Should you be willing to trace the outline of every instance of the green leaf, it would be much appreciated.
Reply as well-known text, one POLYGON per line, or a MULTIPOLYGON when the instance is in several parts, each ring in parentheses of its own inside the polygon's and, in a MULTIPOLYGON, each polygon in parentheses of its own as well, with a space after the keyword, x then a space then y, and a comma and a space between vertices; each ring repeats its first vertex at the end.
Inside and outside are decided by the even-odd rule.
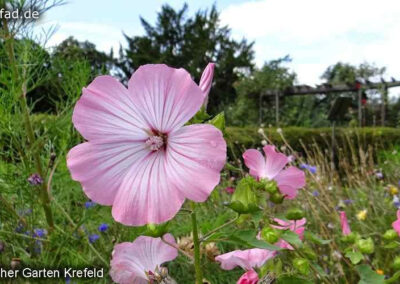
POLYGON ((207 122, 213 125, 217 128, 223 132, 224 132, 225 128, 225 117, 224 112, 221 112, 212 119, 207 122))
POLYGON ((200 110, 193 116, 187 124, 189 125, 199 123, 201 123, 205 121, 210 118, 210 115, 208 114, 207 113, 203 105, 200 110))
POLYGON ((285 230, 283 234, 281 236, 282 239, 295 246, 298 248, 299 248, 302 246, 302 242, 298 235, 290 230, 285 230))
POLYGON ((278 284, 312 284, 314 283, 309 280, 305 279, 294 276, 282 276, 278 278, 276 282, 278 284))
POLYGON ((348 252, 347 251, 345 255, 348 259, 349 258, 353 265, 354 264, 358 264, 363 258, 363 254, 359 252, 349 251, 348 252))
POLYGON ((368 265, 363 264, 361 265, 356 266, 356 270, 357 270, 360 276, 360 281, 357 283, 360 284, 383 284, 384 282, 384 275, 380 275, 378 274, 369 267, 368 265))
POLYGON ((274 251, 281 250, 283 249, 279 247, 268 243, 262 240, 258 240, 256 237, 257 233, 253 230, 246 230, 242 231, 238 231, 233 234, 229 237, 229 239, 238 241, 242 243, 244 245, 249 246, 254 248, 258 248, 271 250, 274 251))
POLYGON ((332 241, 330 240, 325 240, 321 238, 317 235, 311 232, 307 231, 304 234, 306 240, 307 240, 319 245, 325 245, 330 243, 332 241))

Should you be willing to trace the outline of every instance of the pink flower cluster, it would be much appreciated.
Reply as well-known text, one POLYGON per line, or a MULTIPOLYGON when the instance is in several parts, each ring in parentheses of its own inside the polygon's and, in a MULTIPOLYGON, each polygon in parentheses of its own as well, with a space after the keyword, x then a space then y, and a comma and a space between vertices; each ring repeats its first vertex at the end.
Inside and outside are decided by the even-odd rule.
MULTIPOLYGON (((257 274, 254 270, 254 268, 258 268, 264 265, 269 260, 275 257, 279 252, 265 249, 253 248, 254 249, 241 250, 237 250, 217 256, 215 260, 221 263, 221 269, 230 270, 238 266, 247 271, 238 281, 237 284, 256 284, 259 279, 257 274)), ((306 221, 306 218, 296 221, 286 221, 275 218, 274 221, 279 225, 271 225, 271 227, 281 230, 289 230, 296 233, 300 239, 303 239, 306 221)), ((292 246, 281 238, 275 245, 283 249, 293 250, 292 246)))
MULTIPOLYGON (((129 80, 127 88, 111 76, 99 76, 83 90, 83 94, 75 106, 72 119, 75 127, 86 141, 70 150, 67 157, 67 164, 73 179, 81 183, 83 189, 88 198, 99 204, 112 206, 112 214, 115 220, 126 225, 137 226, 148 224, 160 224, 173 218, 180 209, 186 198, 196 202, 204 202, 220 180, 220 172, 226 162, 226 144, 221 131, 210 124, 186 124, 207 101, 213 78, 214 64, 210 63, 203 72, 198 86, 186 70, 172 68, 162 64, 146 65, 139 67, 129 80)), ((115 282, 124 284, 135 283, 144 284, 149 282, 149 275, 154 275, 163 263, 173 260, 177 255, 176 243, 172 235, 168 234, 162 238, 139 237, 132 243, 122 243, 115 246, 111 262, 111 276, 115 282)), ((305 185, 305 173, 293 166, 286 167, 291 160, 283 154, 276 152, 274 146, 268 145, 264 147, 265 157, 258 151, 253 149, 247 150, 243 155, 245 163, 250 170, 250 174, 259 180, 263 179, 275 181, 281 193, 288 199, 294 199, 299 189, 305 185)), ((259 277, 253 268, 262 266, 267 260, 276 256, 276 251, 255 248, 241 251, 235 251, 216 257, 223 269, 229 270, 239 266, 248 271, 239 279, 238 283, 256 283, 259 277)), ((287 222, 279 219, 273 219, 278 224, 273 227, 282 230, 291 230, 303 238, 305 219, 287 222)), ((286 241, 280 240, 275 244, 283 249, 294 249, 286 241)), ((234 193, 234 188, 226 188, 227 193, 234 193)))
POLYGON ((268 145, 263 147, 265 158, 263 156, 259 151, 252 149, 247 150, 243 155, 244 161, 246 165, 250 170, 250 174, 259 180, 264 179, 276 181, 278 187, 280 191, 287 199, 291 199, 295 198, 297 194, 297 190, 305 186, 305 176, 304 172, 293 166, 285 167, 292 160, 282 153, 275 152, 275 146, 268 145))

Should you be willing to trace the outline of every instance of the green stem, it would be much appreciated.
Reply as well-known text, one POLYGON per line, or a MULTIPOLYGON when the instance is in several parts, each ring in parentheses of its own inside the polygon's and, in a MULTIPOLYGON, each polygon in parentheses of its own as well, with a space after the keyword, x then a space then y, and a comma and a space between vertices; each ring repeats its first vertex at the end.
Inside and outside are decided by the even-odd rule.
MULTIPOLYGON (((36 170, 37 172, 43 180, 40 192, 40 197, 41 201, 45 214, 47 222, 49 226, 49 231, 52 231, 54 227, 53 217, 50 205, 50 198, 47 189, 47 184, 45 180, 44 172, 42 167, 39 152, 34 148, 33 156, 35 163, 36 170)), ((35 145, 35 137, 30 117, 30 112, 27 104, 26 95, 26 86, 23 82, 21 89, 20 101, 21 105, 21 109, 24 116, 24 120, 25 128, 30 146, 35 145)), ((5 44, 7 48, 10 65, 12 69, 13 78, 18 85, 19 81, 20 78, 15 60, 13 38, 8 28, 8 24, 7 20, 3 18, 3 24, 4 32, 5 44)), ((4 8, 4 5, 1 6, 4 8)))
MULTIPOLYGON (((35 148, 33 154, 36 170, 39 175, 43 180, 43 182, 40 188, 40 197, 41 201, 45 214, 47 222, 51 231, 54 227, 54 224, 52 211, 50 205, 50 200, 49 193, 47 189, 47 185, 46 178, 43 170, 39 153, 35 148)), ((34 145, 35 141, 35 137, 32 125, 30 118, 29 109, 27 105, 26 96, 26 90, 23 86, 23 93, 21 97, 21 106, 24 117, 25 126, 28 138, 30 145, 34 145)))
POLYGON ((195 276, 196 281, 194 282, 197 284, 202 284, 203 280, 203 274, 201 266, 200 244, 198 233, 197 221, 195 209, 195 203, 192 202, 191 206, 193 211, 191 214, 192 226, 193 233, 194 253, 195 276))
POLYGON ((238 220, 239 216, 238 214, 238 216, 231 220, 214 229, 210 231, 201 238, 200 237, 200 242, 206 241, 209 237, 218 231, 230 225, 238 220))

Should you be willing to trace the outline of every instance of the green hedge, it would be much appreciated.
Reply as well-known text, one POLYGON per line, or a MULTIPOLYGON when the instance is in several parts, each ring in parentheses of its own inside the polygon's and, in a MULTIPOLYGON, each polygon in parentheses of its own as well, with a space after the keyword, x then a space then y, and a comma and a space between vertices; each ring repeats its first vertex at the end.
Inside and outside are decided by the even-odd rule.
MULTIPOLYGON (((359 147, 366 148, 370 146, 380 149, 390 148, 394 145, 400 145, 400 128, 378 127, 373 128, 369 127, 365 128, 335 128, 336 146, 343 148, 348 147, 351 143, 355 148, 359 147)), ((323 149, 331 146, 332 128, 314 128, 292 127, 282 128, 282 135, 288 143, 294 150, 302 152, 303 150, 302 144, 306 146, 315 145, 319 146, 323 149)), ((259 129, 255 127, 227 127, 226 132, 226 139, 229 145, 235 149, 252 148, 260 146, 262 138, 258 131, 259 129)), ((276 128, 263 128, 264 132, 268 138, 276 145, 280 146, 284 144, 282 137, 278 132, 276 128)))

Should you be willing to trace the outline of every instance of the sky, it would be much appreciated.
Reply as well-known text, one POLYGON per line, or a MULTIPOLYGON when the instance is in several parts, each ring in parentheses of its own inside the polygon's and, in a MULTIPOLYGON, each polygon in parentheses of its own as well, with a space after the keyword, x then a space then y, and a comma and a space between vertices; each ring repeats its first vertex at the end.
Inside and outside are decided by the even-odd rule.
POLYGON ((44 28, 55 25, 59 28, 49 41, 49 45, 57 44, 71 35, 80 40, 88 40, 94 43, 99 50, 108 51, 112 48, 117 52, 120 44, 125 45, 123 32, 130 36, 143 34, 144 30, 141 26, 139 16, 154 24, 158 12, 163 4, 167 3, 178 10, 186 1, 189 6, 189 16, 199 9, 208 9, 215 3, 220 14, 222 25, 228 25, 232 30, 232 36, 237 39, 245 38, 255 42, 255 62, 259 67, 266 61, 289 55, 293 61, 287 65, 298 74, 298 83, 312 85, 320 82, 320 77, 327 67, 339 61, 357 64, 367 61, 387 68, 387 78, 394 77, 400 81, 400 0, 382 0, 378 1, 366 0, 300 0, 255 0, 251 1, 241 0, 164 1, 150 0, 141 1, 117 0, 70 0, 67 4, 49 11, 38 24, 44 28))

